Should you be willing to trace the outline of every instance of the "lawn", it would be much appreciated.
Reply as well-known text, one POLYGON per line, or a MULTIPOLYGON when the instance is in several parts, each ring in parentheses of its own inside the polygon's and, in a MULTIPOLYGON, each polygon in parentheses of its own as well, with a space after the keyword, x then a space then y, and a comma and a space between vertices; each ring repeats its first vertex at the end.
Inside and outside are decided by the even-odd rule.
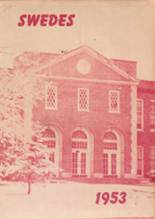
POLYGON ((32 185, 32 191, 31 195, 26 195, 27 189, 27 185, 20 183, 0 183, 0 219, 70 219, 75 218, 73 219, 93 218, 97 219, 99 218, 122 217, 152 217, 155 213, 155 187, 152 185, 131 185, 109 184, 92 184, 80 183, 64 181, 60 181, 52 183, 37 183, 32 185), (111 194, 111 192, 121 192, 123 191, 127 193, 126 202, 122 204, 118 202, 114 204, 108 202, 104 205, 103 203, 97 204, 95 203, 96 197, 97 192, 107 192, 111 194))

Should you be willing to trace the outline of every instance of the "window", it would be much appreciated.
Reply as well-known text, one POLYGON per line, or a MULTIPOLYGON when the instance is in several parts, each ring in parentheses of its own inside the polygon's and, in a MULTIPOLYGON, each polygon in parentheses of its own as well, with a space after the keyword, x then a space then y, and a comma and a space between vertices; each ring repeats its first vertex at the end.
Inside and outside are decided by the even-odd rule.
POLYGON ((144 157, 143 152, 143 147, 142 146, 138 146, 137 149, 137 175, 142 176, 143 174, 143 155, 144 157))
POLYGON ((87 148, 87 142, 88 140, 86 135, 83 131, 79 130, 75 131, 72 135, 72 148, 87 148))
POLYGON ((150 129, 151 131, 155 131, 155 100, 151 100, 150 105, 150 129))
POLYGON ((117 139, 116 135, 112 132, 107 132, 106 134, 105 132, 104 139, 104 149, 110 150, 117 149, 117 139))
POLYGON ((137 102, 137 129, 139 130, 143 130, 143 100, 142 99, 138 99, 137 102))
POLYGON ((85 132, 80 130, 78 130, 72 133, 72 172, 73 176, 86 176, 87 174, 86 166, 87 158, 87 152, 88 138, 85 132))
POLYGON ((42 132, 41 140, 43 144, 48 146, 50 148, 55 148, 56 146, 56 136, 54 131, 48 128, 46 129, 42 132))
POLYGON ((88 113, 89 109, 89 89, 85 88, 78 88, 78 111, 87 111, 88 113))
POLYGON ((150 152, 150 168, 151 170, 155 170, 155 146, 152 146, 150 152))
POLYGON ((115 90, 111 90, 110 92, 109 90, 109 112, 112 113, 119 113, 120 111, 120 92, 115 90))
POLYGON ((118 149, 118 139, 115 133, 109 131, 105 133, 104 138, 103 156, 103 162, 102 160, 103 168, 103 175, 106 176, 117 176, 119 174, 118 171, 118 162, 119 158, 118 149))
POLYGON ((108 154, 107 153, 105 154, 104 152, 103 157, 103 172, 106 177, 108 174, 108 168, 109 170, 108 163, 109 163, 108 160, 108 154))
POLYGON ((45 101, 45 108, 47 109, 56 110, 57 108, 57 87, 51 84, 47 84, 46 86, 45 101))
POLYGON ((54 163, 55 163, 55 156, 56 140, 56 134, 52 129, 48 128, 46 128, 46 129, 42 131, 40 141, 41 139, 41 143, 46 146, 47 146, 49 155, 49 160, 54 163))

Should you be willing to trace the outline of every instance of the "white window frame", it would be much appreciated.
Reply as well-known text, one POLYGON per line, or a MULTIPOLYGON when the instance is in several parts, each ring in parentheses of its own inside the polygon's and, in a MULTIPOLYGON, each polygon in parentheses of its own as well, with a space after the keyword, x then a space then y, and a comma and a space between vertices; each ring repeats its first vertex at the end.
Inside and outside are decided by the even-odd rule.
POLYGON ((58 97, 57 86, 51 83, 46 83, 45 88, 45 109, 50 110, 57 110, 58 100, 57 101, 58 97), (55 103, 55 107, 51 106, 49 106, 47 99, 48 91, 49 87, 53 87, 55 90, 56 94, 55 97, 56 95, 55 103))
MULTIPOLYGON (((139 131, 143 131, 144 127, 144 100, 140 98, 138 98, 137 101, 137 116, 138 114, 138 101, 142 102, 141 103, 142 110, 141 115, 141 128, 139 128, 137 127, 138 132, 139 131)), ((138 120, 136 121, 138 122, 138 120)), ((137 123, 137 124, 138 124, 139 123, 137 123)))
MULTIPOLYGON (((152 132, 155 132, 155 128, 150 128, 151 133, 152 132)), ((151 99, 150 102, 155 102, 155 99, 151 99)), ((149 120, 150 118, 150 116, 152 112, 150 111, 149 116, 149 120)), ((150 123, 151 125, 151 122, 150 123)))
MULTIPOLYGON (((142 146, 137 146, 137 164, 138 164, 138 160, 141 159, 142 163, 142 173, 140 174, 137 173, 137 176, 141 176, 140 177, 144 175, 144 147, 142 146), (140 149, 142 153, 142 157, 139 158, 138 155, 138 150, 140 149)), ((138 165, 137 166, 137 171, 138 169, 138 165)))
POLYGON ((83 112, 89 112, 89 89, 87 88, 78 88, 78 96, 77 100, 78 104, 77 102, 78 108, 79 113, 80 111, 83 112), (86 109, 81 108, 80 105, 80 91, 82 90, 86 90, 88 100, 87 98, 87 100, 88 104, 86 109))
POLYGON ((109 113, 115 113, 113 114, 118 113, 120 113, 120 91, 118 90, 109 90, 108 94, 108 98, 109 104, 108 103, 109 109, 109 113), (118 99, 118 105, 117 110, 113 111, 115 110, 112 110, 111 105, 111 93, 113 93, 114 91, 117 95, 118 99))
POLYGON ((155 146, 151 146, 150 149, 150 170, 155 170, 155 168, 153 169, 151 165, 151 161, 153 161, 154 160, 155 162, 155 157, 153 157, 153 155, 152 151, 155 150, 155 146))

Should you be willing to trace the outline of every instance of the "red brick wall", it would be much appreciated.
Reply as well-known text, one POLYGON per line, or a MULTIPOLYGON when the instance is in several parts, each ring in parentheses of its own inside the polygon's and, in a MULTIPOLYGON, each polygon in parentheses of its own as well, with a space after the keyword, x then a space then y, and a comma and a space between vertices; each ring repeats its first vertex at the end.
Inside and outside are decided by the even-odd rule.
POLYGON ((62 133, 63 139, 63 157, 62 164, 63 168, 69 171, 71 167, 70 163, 71 153, 71 134, 74 129, 78 127, 82 127, 88 130, 93 134, 94 138, 94 172, 102 172, 102 158, 103 138, 104 134, 109 128, 113 128, 117 130, 123 134, 124 138, 124 153, 125 151, 124 160, 124 168, 126 173, 130 173, 130 161, 131 157, 129 155, 131 142, 130 135, 130 87, 126 85, 115 85, 85 82, 71 81, 67 81, 60 80, 56 81, 52 81, 58 86, 58 108, 56 111, 50 110, 45 110, 45 106, 44 101, 38 101, 33 110, 33 120, 35 121, 39 120, 43 125, 49 124, 58 127, 62 133), (80 87, 89 88, 90 97, 89 101, 90 105, 89 112, 77 112, 77 88, 82 88, 80 87), (108 112, 108 89, 116 90, 120 90, 120 113, 112 114, 108 112))
POLYGON ((155 146, 155 132, 151 132, 150 129, 150 121, 149 117, 150 107, 150 101, 151 99, 155 99, 155 89, 154 91, 151 89, 144 89, 138 88, 138 98, 143 99, 144 107, 144 127, 143 131, 138 131, 138 139, 137 137, 138 144, 139 146, 143 146, 144 148, 144 173, 146 176, 150 169, 150 146, 155 146))

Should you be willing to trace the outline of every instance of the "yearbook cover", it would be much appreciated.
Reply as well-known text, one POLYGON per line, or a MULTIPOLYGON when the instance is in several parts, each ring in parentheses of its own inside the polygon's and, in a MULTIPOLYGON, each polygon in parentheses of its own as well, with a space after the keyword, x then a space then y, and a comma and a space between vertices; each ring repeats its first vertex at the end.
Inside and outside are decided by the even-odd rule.
POLYGON ((154 26, 155 16, 155 1, 151 0, 127 1, 116 0, 90 1, 41 1, 0 1, 0 219, 155 219, 155 30, 154 26))

